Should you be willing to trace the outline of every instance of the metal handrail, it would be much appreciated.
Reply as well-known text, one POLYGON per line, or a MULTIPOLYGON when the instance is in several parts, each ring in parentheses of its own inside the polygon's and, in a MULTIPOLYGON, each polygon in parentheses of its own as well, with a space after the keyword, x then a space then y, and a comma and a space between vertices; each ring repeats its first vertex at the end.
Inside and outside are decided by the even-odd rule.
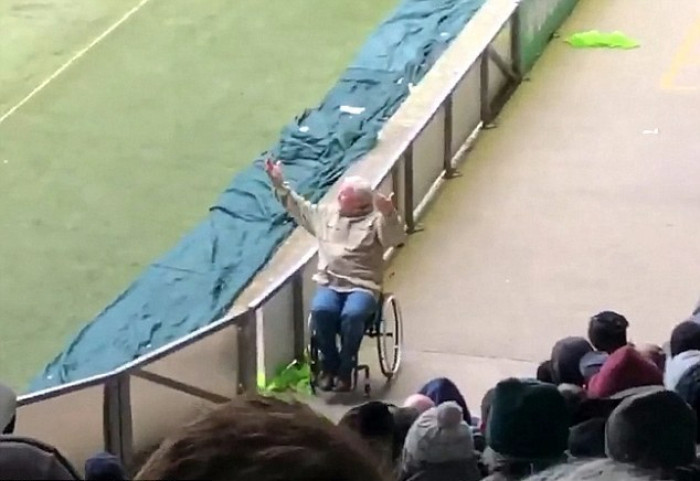
POLYGON ((23 395, 18 398, 18 406, 24 406, 98 385, 104 384, 110 379, 125 375, 144 367, 168 355, 178 351, 197 341, 207 337, 227 327, 245 322, 250 317, 250 309, 231 317, 226 317, 212 323, 188 335, 171 342, 166 345, 140 357, 111 371, 73 382, 23 395))

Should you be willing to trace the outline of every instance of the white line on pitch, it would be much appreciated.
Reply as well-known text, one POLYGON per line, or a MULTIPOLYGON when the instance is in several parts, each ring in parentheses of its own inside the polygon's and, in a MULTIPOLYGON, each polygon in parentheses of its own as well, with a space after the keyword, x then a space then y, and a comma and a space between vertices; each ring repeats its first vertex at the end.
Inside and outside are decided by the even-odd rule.
POLYGON ((21 100, 17 104, 12 107, 0 117, 0 125, 8 118, 66 70, 75 62, 86 54, 91 49, 101 42, 105 38, 145 5, 151 0, 140 0, 138 4, 133 7, 128 11, 117 21, 85 47, 79 51, 52 74, 43 81, 21 100))

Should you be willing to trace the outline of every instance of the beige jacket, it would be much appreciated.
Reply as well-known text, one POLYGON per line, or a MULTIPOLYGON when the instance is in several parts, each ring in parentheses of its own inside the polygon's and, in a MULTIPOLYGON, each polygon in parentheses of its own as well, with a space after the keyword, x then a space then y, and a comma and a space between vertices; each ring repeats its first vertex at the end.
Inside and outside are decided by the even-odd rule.
POLYGON ((384 262, 383 255, 386 249, 402 244, 406 236, 403 222, 397 212, 388 217, 374 210, 363 216, 353 217, 340 216, 337 206, 313 204, 295 192, 286 183, 275 190, 276 196, 296 221, 301 226, 317 239, 319 244, 318 269, 313 279, 319 284, 330 287, 338 291, 367 290, 376 295, 381 291, 384 271, 384 262))

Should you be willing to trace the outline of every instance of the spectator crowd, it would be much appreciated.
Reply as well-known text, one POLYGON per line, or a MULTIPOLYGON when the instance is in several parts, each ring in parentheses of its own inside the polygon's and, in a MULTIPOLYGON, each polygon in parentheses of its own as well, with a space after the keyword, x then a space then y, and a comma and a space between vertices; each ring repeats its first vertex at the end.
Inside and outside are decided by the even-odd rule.
MULTIPOLYGON (((243 396, 213 409, 164 440, 143 465, 136 468, 133 479, 147 480, 276 481, 531 481, 700 480, 697 446, 700 441, 700 304, 690 318, 674 327, 664 346, 631 344, 628 340, 628 321, 624 316, 608 310, 591 317, 585 337, 567 337, 553 344, 550 358, 540 364, 532 378, 504 378, 484 395, 478 413, 468 406, 457 385, 447 378, 433 379, 398 406, 374 400, 350 409, 336 425, 304 404, 275 397, 243 396)), ((54 448, 39 441, 13 435, 16 417, 16 395, 0 384, 0 479, 80 480, 77 470, 54 448)), ((118 458, 106 452, 87 460, 84 471, 88 480, 122 480, 129 479, 118 458)))

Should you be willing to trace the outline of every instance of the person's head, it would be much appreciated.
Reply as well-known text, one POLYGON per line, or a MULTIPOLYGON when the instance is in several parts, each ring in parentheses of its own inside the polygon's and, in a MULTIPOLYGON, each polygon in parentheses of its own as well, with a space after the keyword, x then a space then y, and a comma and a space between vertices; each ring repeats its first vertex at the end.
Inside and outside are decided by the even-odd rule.
POLYGON ((581 386, 584 384, 584 379, 581 374, 579 365, 583 356, 593 350, 589 342, 584 337, 567 337, 555 343, 551 355, 552 371, 554 384, 573 384, 581 386))
POLYGON ((371 454, 351 432, 333 425, 330 421, 317 415, 307 406, 297 402, 286 402, 280 399, 257 396, 242 396, 213 410, 197 420, 185 426, 165 440, 137 474, 136 479, 146 480, 161 479, 180 479, 222 481, 260 481, 284 479, 290 481, 379 481, 383 479, 371 454))
POLYGON ((486 433, 488 421, 495 391, 495 388, 490 388, 484 395, 481 401, 480 408, 480 421, 479 430, 484 434, 486 433))
POLYGON ((355 432, 363 439, 382 439, 391 437, 394 429, 394 421, 389 405, 383 402, 377 401, 369 401, 359 406, 352 408, 346 412, 340 420, 338 425, 346 427, 355 432))
POLYGON ((657 366, 659 370, 663 372, 665 368, 666 356, 663 350, 660 346, 653 344, 643 344, 635 347, 641 355, 650 362, 657 366))
POLYGON ((554 385, 532 380, 522 380, 511 378, 498 383, 494 392, 487 424, 487 443, 490 448, 501 456, 522 461, 526 460, 534 464, 541 461, 561 458, 567 447, 569 422, 569 414, 565 399, 554 385))
POLYGON ((474 444, 471 429, 463 419, 463 414, 459 405, 452 401, 448 401, 424 412, 412 425, 405 440, 402 462, 402 471, 408 473, 426 464, 440 464, 459 461, 475 460, 474 444))
POLYGON ((588 336, 591 343, 597 350, 611 353, 627 344, 627 330, 629 323, 625 317, 613 311, 604 311, 595 315, 590 319, 588 329, 588 336))
POLYGON ((670 346, 671 356, 674 357, 686 351, 693 350, 700 350, 700 323, 691 320, 687 320, 676 325, 671 333, 670 346))
MULTIPOLYGON (((608 459, 588 459, 563 463, 552 467, 535 475, 525 478, 524 481, 650 481, 657 481, 661 479, 673 479, 677 481, 686 481, 685 477, 660 477, 657 470, 645 470, 637 466, 608 459)), ((688 479, 698 479, 692 477, 688 479)))
POLYGON ((573 419, 577 412, 579 407, 587 398, 586 391, 580 386, 572 384, 561 384, 557 386, 557 388, 564 398, 566 402, 570 414, 570 418, 573 419))
MULTIPOLYGON (((694 411, 696 413, 696 417, 700 416, 700 363, 696 363, 685 370, 680 376, 673 389, 694 411)), ((696 440, 700 443, 700 422, 699 422, 696 440)))
POLYGON ((397 407, 393 406, 391 410, 393 418, 394 427, 393 442, 392 444, 393 448, 393 460, 396 461, 401 455, 406 437, 411 427, 422 413, 413 407, 397 407))
POLYGON ((351 217, 362 215, 367 213, 373 209, 373 193, 370 182, 360 177, 355 176, 351 176, 344 179, 341 184, 339 189, 337 198, 341 215, 351 217))
POLYGON ((3 434, 0 438, 0 479, 19 480, 71 481, 81 479, 75 469, 55 447, 34 439, 3 434))
POLYGON ((13 390, 4 384, 0 384, 0 434, 12 434, 14 430, 16 417, 17 395, 13 390))
POLYGON ((402 406, 403 407, 416 409, 420 414, 431 408, 435 407, 435 403, 428 396, 421 394, 413 394, 406 398, 402 406))
POLYGON ((664 386, 670 390, 676 390, 676 387, 679 381, 688 369, 700 363, 700 351, 696 350, 688 350, 690 351, 685 351, 669 359, 665 364, 664 377, 664 386))
POLYGON ((670 469, 690 464, 695 460, 696 417, 693 411, 675 392, 659 389, 628 397, 613 411, 607 422, 605 430, 605 443, 607 456, 617 461, 631 464, 648 469, 670 469))
POLYGON ((128 477, 118 457, 106 452, 101 452, 85 461, 85 477, 86 481, 127 481, 128 477))
POLYGON ((395 424, 394 417, 388 404, 378 401, 370 401, 347 411, 340 420, 338 425, 353 431, 364 441, 378 460, 383 463, 388 462, 393 456, 395 424))
POLYGON ((552 370, 552 360, 546 360, 538 365, 536 373, 536 379, 541 382, 553 384, 554 382, 554 378, 552 370))
POLYGON ((463 413, 463 418, 470 426, 472 422, 471 414, 464 398, 457 386, 450 379, 443 377, 433 379, 427 383, 419 390, 419 394, 422 394, 430 398, 436 406, 448 401, 454 401, 459 405, 463 413))
POLYGON ((626 346, 619 349, 609 356, 598 373, 593 376, 587 386, 589 397, 600 398, 607 397, 634 388, 646 386, 663 386, 663 374, 655 365, 643 358, 633 346, 626 346))
POLYGON ((569 439, 568 444, 570 456, 577 458, 606 458, 605 447, 605 427, 607 419, 603 417, 595 417, 571 427, 569 431, 569 439))
POLYGON ((594 375, 598 373, 609 356, 605 351, 591 351, 582 357, 579 363, 579 370, 584 379, 584 384, 587 384, 594 375))

